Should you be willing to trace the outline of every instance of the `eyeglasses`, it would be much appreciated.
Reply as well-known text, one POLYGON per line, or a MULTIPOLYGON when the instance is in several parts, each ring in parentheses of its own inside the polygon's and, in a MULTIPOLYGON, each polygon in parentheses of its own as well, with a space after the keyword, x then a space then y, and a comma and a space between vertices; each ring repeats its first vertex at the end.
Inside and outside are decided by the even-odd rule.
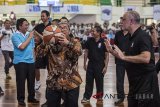
POLYGON ((61 27, 62 26, 58 27, 62 30, 68 30, 68 27, 67 26, 61 27))
POLYGON ((130 18, 126 19, 128 18, 122 18, 122 21, 126 21, 127 20, 132 22, 136 20, 133 19, 128 19, 130 18))
POLYGON ((124 21, 127 19, 123 18, 120 20, 124 21))

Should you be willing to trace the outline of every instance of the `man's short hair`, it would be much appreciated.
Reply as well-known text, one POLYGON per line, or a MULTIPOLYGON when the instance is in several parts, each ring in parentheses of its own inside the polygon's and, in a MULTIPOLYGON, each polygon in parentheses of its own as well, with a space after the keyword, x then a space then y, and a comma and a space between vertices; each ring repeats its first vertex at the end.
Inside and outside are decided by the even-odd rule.
POLYGON ((134 11, 128 11, 127 13, 130 19, 132 19, 137 23, 139 24, 140 22, 140 16, 138 12, 134 11))
POLYGON ((19 30, 19 26, 22 26, 23 22, 25 21, 29 22, 24 18, 21 18, 17 20, 16 26, 17 30, 19 30))
POLYGON ((33 20, 32 19, 31 23, 35 23, 37 21, 33 20))
POLYGON ((62 19, 66 19, 69 24, 69 20, 65 17, 63 16, 60 20, 61 22, 62 19))
POLYGON ((96 26, 93 28, 95 28, 97 32, 101 34, 103 31, 103 30, 100 26, 96 26))
POLYGON ((61 21, 58 19, 53 19, 52 22, 54 21, 58 23, 61 21))
POLYGON ((50 15, 49 11, 45 10, 41 11, 41 14, 44 13, 45 13, 48 18, 50 15))
POLYGON ((4 22, 4 24, 7 22, 12 22, 10 20, 6 19, 4 22))

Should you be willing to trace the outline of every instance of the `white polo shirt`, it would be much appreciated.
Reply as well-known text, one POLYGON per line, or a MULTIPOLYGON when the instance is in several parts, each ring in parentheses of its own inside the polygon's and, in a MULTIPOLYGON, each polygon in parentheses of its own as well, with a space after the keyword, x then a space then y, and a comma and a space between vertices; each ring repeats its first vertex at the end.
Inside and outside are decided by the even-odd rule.
POLYGON ((2 36, 2 32, 6 31, 5 32, 8 34, 4 36, 1 41, 1 49, 4 50, 9 51, 13 51, 13 45, 11 39, 12 36, 14 32, 14 30, 10 30, 12 29, 6 30, 5 28, 2 28, 1 32, 0 30, 0 36, 2 36))

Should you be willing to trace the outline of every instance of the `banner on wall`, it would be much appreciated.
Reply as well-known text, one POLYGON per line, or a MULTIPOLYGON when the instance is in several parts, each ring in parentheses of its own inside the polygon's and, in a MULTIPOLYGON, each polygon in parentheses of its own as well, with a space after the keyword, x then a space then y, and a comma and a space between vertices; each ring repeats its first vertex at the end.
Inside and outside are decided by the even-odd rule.
POLYGON ((124 9, 125 12, 130 11, 135 11, 136 9, 136 7, 134 6, 125 6, 124 9))
POLYGON ((156 20, 160 20, 160 5, 154 5, 153 10, 153 19, 156 20))
MULTIPOLYGON (((78 4, 67 4, 63 6, 52 6, 52 10, 51 11, 52 13, 61 14, 72 13, 72 14, 76 13, 74 14, 79 14, 83 12, 83 6, 78 4)), ((28 13, 32 13, 41 12, 43 10, 49 10, 49 6, 42 6, 42 7, 38 5, 34 4, 27 4, 26 7, 26 12, 28 13)))
POLYGON ((63 6, 53 6, 52 8, 52 12, 55 13, 59 14, 64 13, 74 13, 78 14, 83 12, 83 6, 78 4, 69 4, 71 5, 67 4, 63 6))
POLYGON ((41 11, 40 6, 35 4, 36 5, 32 4, 27 4, 26 7, 26 12, 29 13, 33 13, 40 12, 41 11))
POLYGON ((70 13, 82 13, 82 7, 83 9, 82 5, 72 4, 71 4, 67 6, 67 12, 70 13))
POLYGON ((112 6, 101 6, 101 19, 104 21, 108 21, 112 19, 112 6))
POLYGON ((57 13, 55 14, 60 13, 58 14, 63 13, 65 12, 63 11, 65 11, 63 7, 59 6, 53 6, 52 9, 52 13, 57 13))

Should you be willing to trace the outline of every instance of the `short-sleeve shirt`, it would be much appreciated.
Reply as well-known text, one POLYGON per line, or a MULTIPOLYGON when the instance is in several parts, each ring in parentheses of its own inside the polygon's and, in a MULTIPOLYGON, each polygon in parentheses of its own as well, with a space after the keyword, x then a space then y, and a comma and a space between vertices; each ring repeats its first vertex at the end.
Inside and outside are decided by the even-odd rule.
POLYGON ((36 26, 35 26, 34 30, 35 30, 42 35, 43 35, 43 32, 46 27, 51 25, 50 21, 45 27, 44 23, 39 24, 36 26))
MULTIPOLYGON (((125 53, 127 51, 128 41, 129 43, 129 38, 130 34, 128 32, 125 36, 122 30, 120 31, 118 31, 115 35, 114 42, 115 46, 116 44, 120 50, 123 50, 121 51, 125 53)), ((125 64, 125 61, 123 61, 117 58, 115 58, 115 63, 118 64, 125 64)))
POLYGON ((2 36, 3 35, 2 32, 5 32, 7 34, 5 35, 4 36, 1 41, 1 49, 5 51, 13 51, 13 45, 11 40, 12 34, 13 36, 14 30, 12 28, 7 30, 4 28, 2 28, 0 35, 2 36))
MULTIPOLYGON (((151 57, 149 62, 148 64, 144 63, 135 63, 127 62, 126 65, 126 69, 130 86, 129 87, 129 93, 130 95, 134 95, 138 93, 147 93, 153 91, 151 88, 153 84, 154 86, 153 79, 153 75, 152 75, 155 71, 155 64, 153 50, 151 38, 147 33, 140 28, 139 27, 129 39, 129 45, 126 54, 128 56, 134 56, 138 55, 143 52, 146 51, 150 52, 151 53, 151 57)), ((156 78, 155 76, 154 78, 156 78)))
POLYGON ((104 42, 104 40, 105 39, 101 38, 96 42, 94 38, 92 37, 88 39, 85 44, 85 49, 88 49, 88 56, 89 62, 94 63, 100 64, 104 64, 105 56, 105 52, 107 52, 104 42))
POLYGON ((29 35, 29 33, 28 31, 25 35, 18 31, 17 32, 13 34, 12 38, 12 42, 14 47, 14 56, 13 63, 16 64, 21 63, 19 62, 30 63, 34 63, 34 49, 35 45, 33 37, 30 42, 24 50, 20 50, 19 47, 23 42, 25 42, 29 35))

